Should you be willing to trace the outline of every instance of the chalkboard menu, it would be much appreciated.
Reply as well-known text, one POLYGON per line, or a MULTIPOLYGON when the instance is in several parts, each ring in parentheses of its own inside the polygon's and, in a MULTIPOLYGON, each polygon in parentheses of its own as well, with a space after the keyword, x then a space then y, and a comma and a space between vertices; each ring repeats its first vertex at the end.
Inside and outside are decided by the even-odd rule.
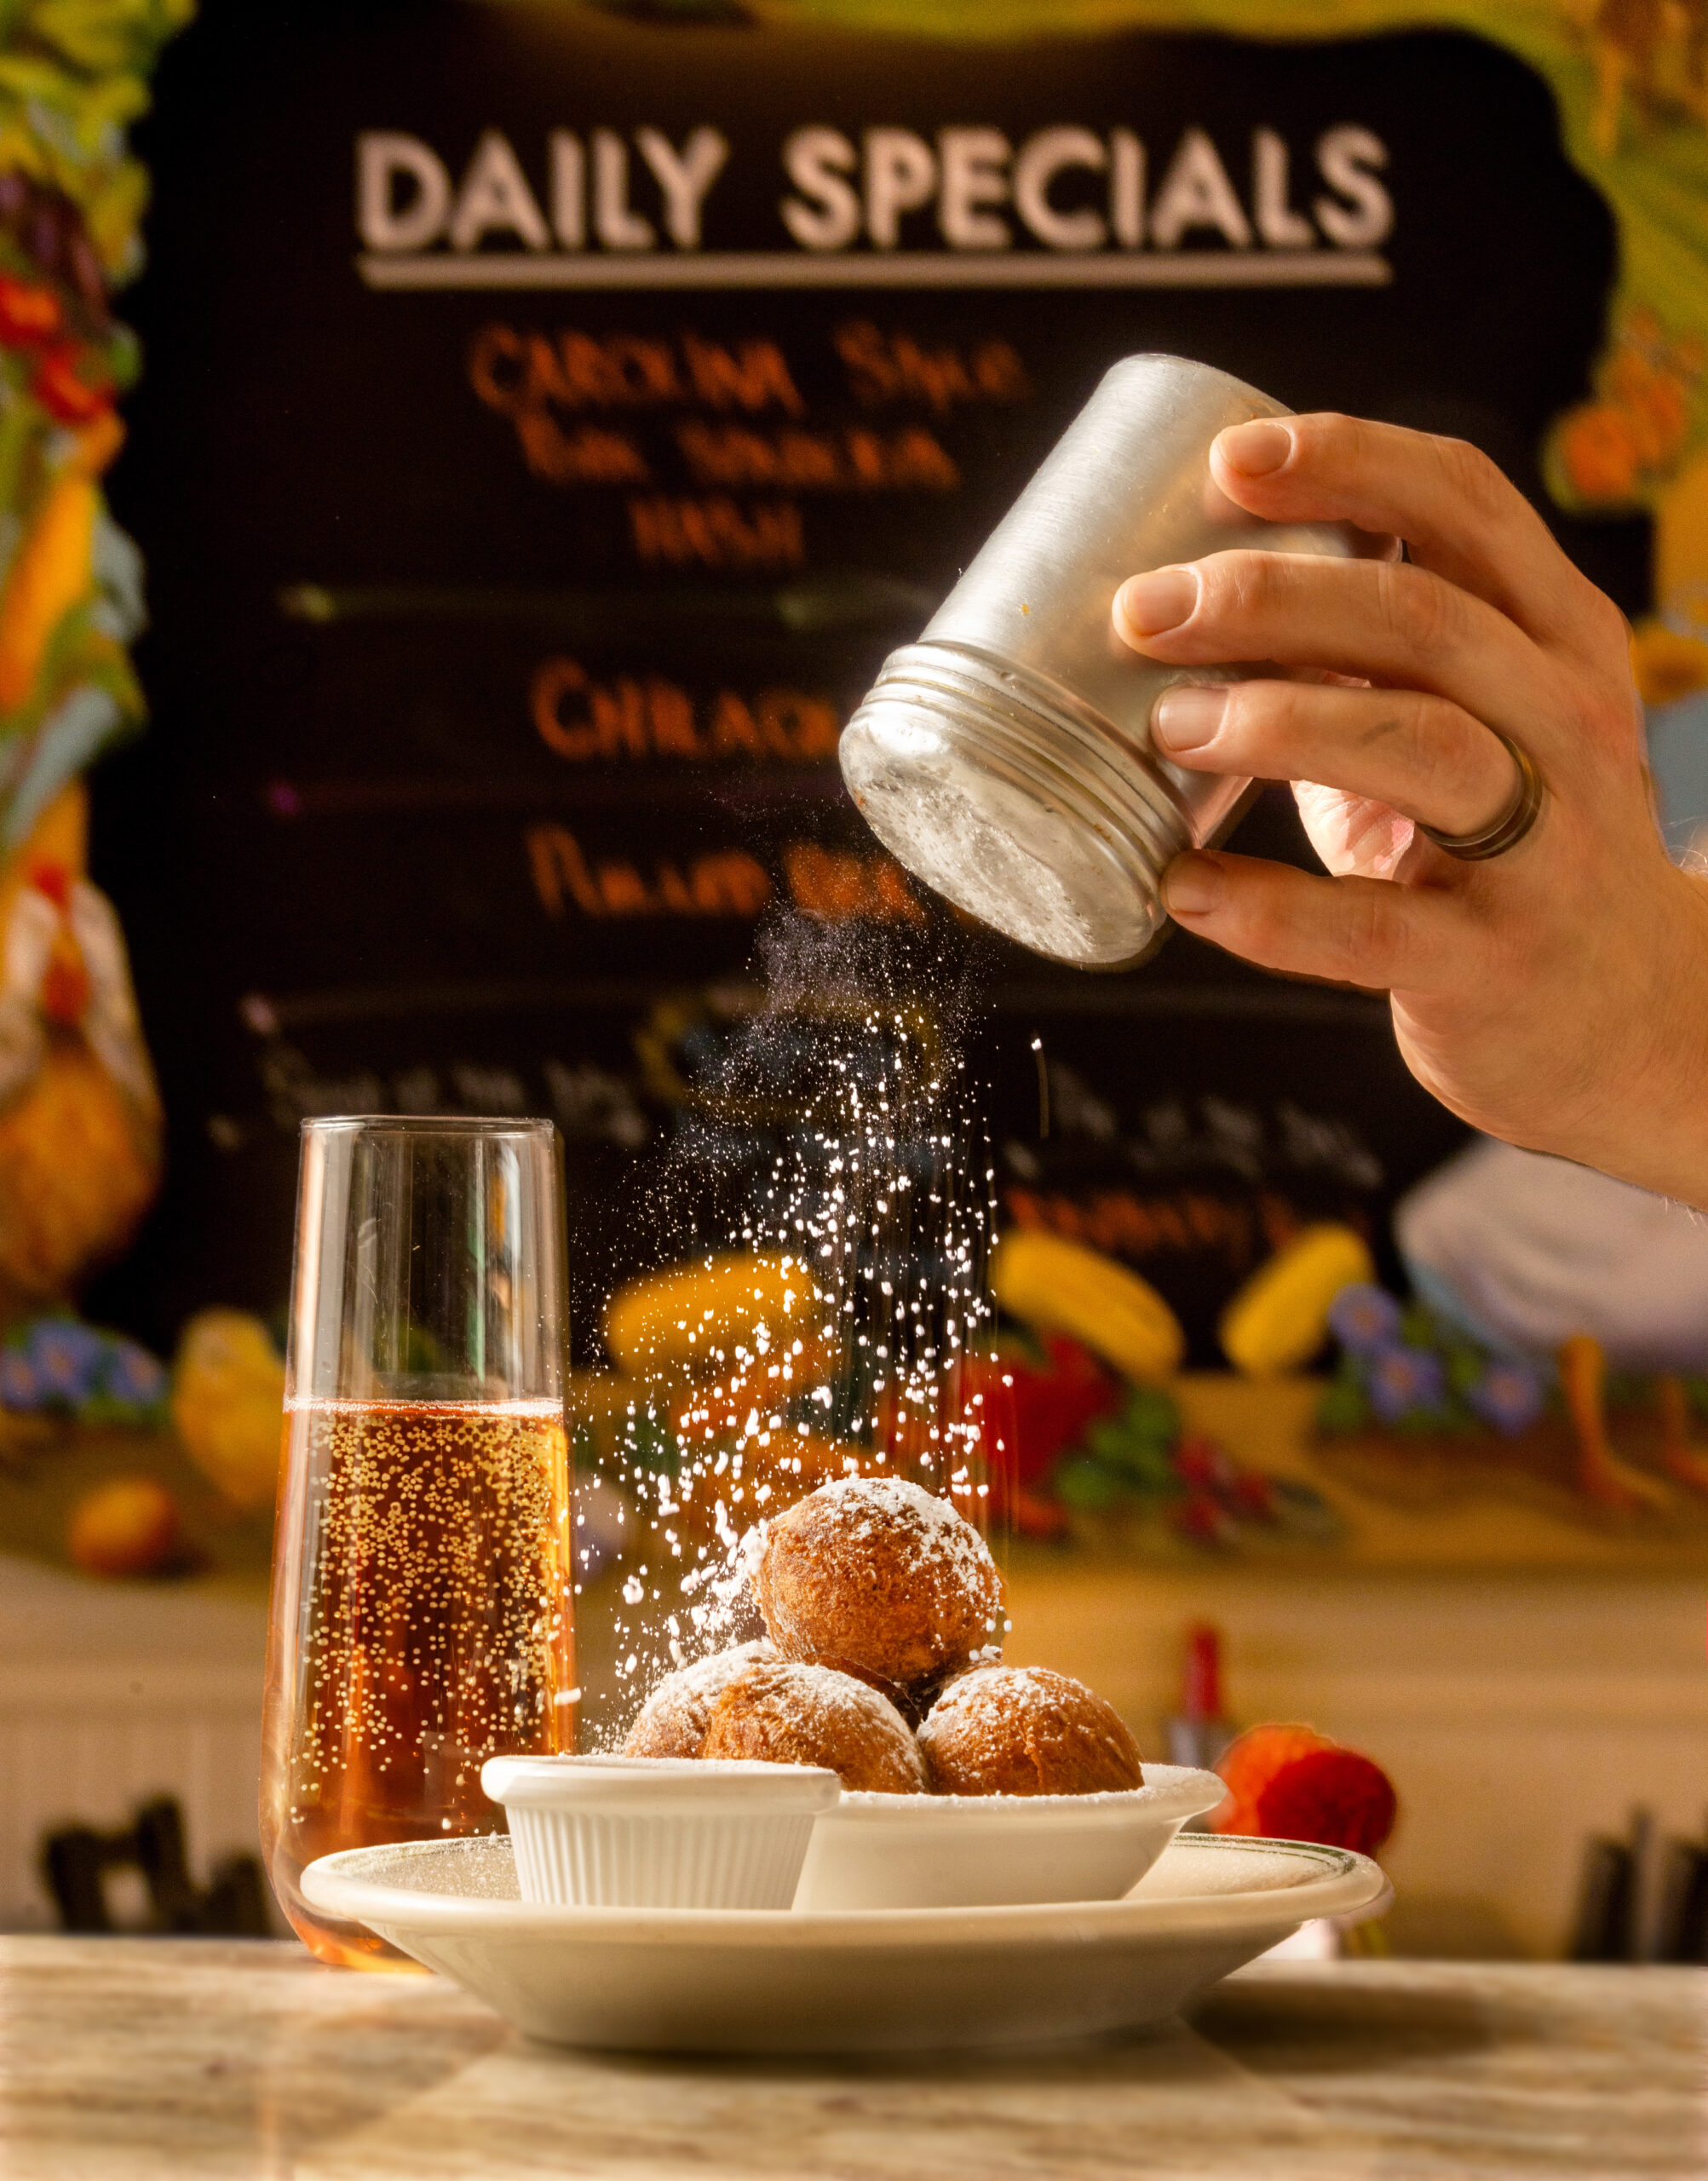
MULTIPOLYGON (((153 725, 96 776, 95 872, 123 912, 173 1127, 170 1184, 141 1244, 90 1304, 164 1342, 187 1310, 216 1299, 272 1309, 285 1289, 296 1119, 318 1110, 547 1111, 565 1131, 584 1298, 660 1246, 646 1213, 646 1174, 696 1105, 695 1071, 739 1025, 760 937, 793 920, 906 957, 963 1021, 1009 1215, 1054 1223, 1128 1257, 1172 1295, 1205 1354, 1216 1299, 1291 1218, 1350 1208, 1378 1231, 1393 1192, 1443 1154, 1457 1131, 1405 1077, 1377 999, 1267 981, 1180 936, 1142 970, 1101 979, 1054 969, 958 925, 877 849, 840 788, 836 734, 888 649, 912 637, 1111 360, 1147 348, 1205 358, 1303 407, 1336 406, 1464 434, 1539 495, 1535 455, 1548 419, 1584 391, 1613 263, 1611 223, 1560 151, 1550 94, 1517 60, 1475 38, 1437 32, 1299 46, 1148 34, 950 43, 480 0, 360 9, 215 0, 165 58, 140 143, 156 177, 147 274, 128 300, 147 357, 112 498, 147 555, 153 626, 139 654, 153 725)), ((1642 604, 1647 539, 1635 522, 1569 530, 1570 549, 1630 608, 1642 604)), ((1306 860, 1285 790, 1247 820, 1245 845, 1306 860)))

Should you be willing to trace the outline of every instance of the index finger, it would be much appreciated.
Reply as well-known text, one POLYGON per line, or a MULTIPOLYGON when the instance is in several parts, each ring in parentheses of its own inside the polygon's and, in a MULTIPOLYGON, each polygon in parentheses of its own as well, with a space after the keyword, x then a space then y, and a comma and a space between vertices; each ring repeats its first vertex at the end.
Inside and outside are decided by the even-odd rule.
POLYGON ((1367 531, 1394 532, 1405 538, 1412 561, 1498 608, 1538 642, 1574 651, 1595 650, 1610 636, 1624 649, 1623 617, 1570 561, 1536 512, 1492 461, 1467 442, 1332 413, 1262 419, 1223 430, 1213 444, 1211 460, 1216 483, 1243 508, 1274 521, 1345 521, 1367 531))

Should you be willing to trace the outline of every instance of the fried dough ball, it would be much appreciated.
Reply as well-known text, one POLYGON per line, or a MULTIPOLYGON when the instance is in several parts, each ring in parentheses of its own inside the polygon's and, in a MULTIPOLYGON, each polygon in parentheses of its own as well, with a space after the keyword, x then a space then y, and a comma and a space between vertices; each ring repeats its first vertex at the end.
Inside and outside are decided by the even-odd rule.
POLYGON ((1076 1679, 1049 1669, 986 1667, 964 1674, 943 1691, 918 1731, 932 1791, 938 1793, 1023 1796, 1079 1794, 1136 1788, 1143 1784, 1138 1747, 1124 1724, 1111 1706, 1076 1679))
POLYGON ((915 1737, 894 1706, 869 1684, 827 1668, 774 1660, 755 1663, 728 1682, 713 1705, 699 1754, 704 1758, 819 1765, 835 1770, 848 1790, 887 1793, 915 1793, 925 1791, 925 1773, 915 1737))
POLYGON ((873 1684, 917 1720, 935 1686, 978 1657, 999 1654, 1002 1609, 1001 1580, 982 1539, 948 1501, 901 1479, 865 1476, 840 1479, 805 1497, 766 1525, 752 1584, 771 1639, 782 1658, 830 1667, 873 1684))
POLYGON ((665 1676, 654 1689, 629 1731, 621 1753, 634 1758, 699 1758, 711 1709, 730 1681, 756 1663, 775 1659, 771 1643, 760 1639, 726 1651, 712 1654, 665 1676))

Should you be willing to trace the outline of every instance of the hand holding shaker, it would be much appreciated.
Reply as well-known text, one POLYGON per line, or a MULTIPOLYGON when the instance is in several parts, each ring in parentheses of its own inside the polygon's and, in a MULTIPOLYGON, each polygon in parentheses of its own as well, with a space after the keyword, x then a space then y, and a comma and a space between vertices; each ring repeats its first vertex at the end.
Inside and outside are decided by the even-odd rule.
POLYGON ((1274 525, 1238 509, 1212 481, 1208 456, 1216 434, 1234 423, 1291 413, 1280 404, 1215 368, 1167 355, 1138 355, 1114 365, 915 643, 893 653, 840 739, 840 766, 852 796, 879 839, 907 869, 958 906, 1041 955, 1081 968, 1115 970, 1139 961, 1165 924, 1160 878, 1176 854, 1222 838, 1243 810, 1251 782, 1180 769, 1153 751, 1149 724, 1155 700, 1170 684, 1253 677, 1263 666, 1169 667, 1131 650, 1115 635, 1110 613, 1115 590, 1131 575, 1236 547, 1346 557, 1391 554, 1395 545, 1337 523, 1274 525))

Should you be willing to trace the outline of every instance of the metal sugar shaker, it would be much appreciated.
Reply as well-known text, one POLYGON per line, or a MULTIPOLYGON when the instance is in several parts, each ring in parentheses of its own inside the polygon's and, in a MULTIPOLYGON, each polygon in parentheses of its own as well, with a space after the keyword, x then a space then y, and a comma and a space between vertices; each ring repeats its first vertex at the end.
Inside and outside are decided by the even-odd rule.
POLYGON ((1149 734, 1153 705, 1170 684, 1245 678, 1267 670, 1253 665, 1183 668, 1157 664, 1123 645, 1111 624, 1113 596, 1128 576, 1234 547, 1349 557, 1393 550, 1344 524, 1269 524, 1234 506, 1213 482, 1207 463, 1212 440, 1225 426, 1291 412, 1225 372, 1184 359, 1144 354, 1114 365, 915 643, 893 653, 841 736, 839 757, 847 787, 878 838, 908 870, 957 906, 1044 957, 1089 970, 1126 968, 1145 955, 1166 924, 1159 881, 1176 854, 1219 840, 1241 814, 1251 782, 1183 770, 1157 754, 1149 734))

